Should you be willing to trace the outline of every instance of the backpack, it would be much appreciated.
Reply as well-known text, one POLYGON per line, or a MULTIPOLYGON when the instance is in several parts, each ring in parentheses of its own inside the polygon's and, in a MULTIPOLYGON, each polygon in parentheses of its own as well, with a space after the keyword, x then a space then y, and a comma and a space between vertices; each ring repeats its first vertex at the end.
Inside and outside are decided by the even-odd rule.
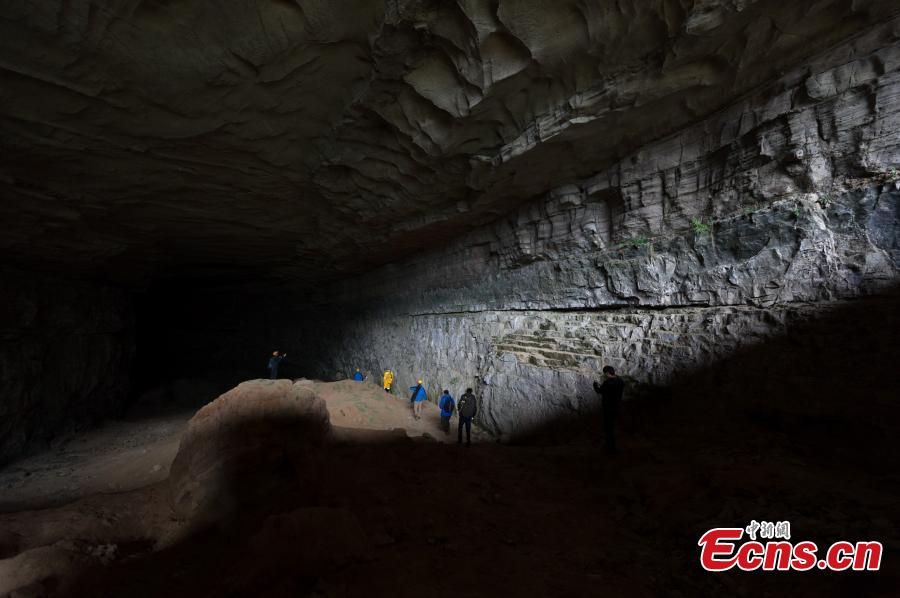
POLYGON ((477 407, 474 395, 466 394, 460 399, 459 410, 459 415, 463 417, 474 417, 477 407))
POLYGON ((410 398, 411 403, 415 402, 416 399, 422 387, 422 385, 417 385, 412 394, 410 398))
POLYGON ((447 411, 449 416, 452 416, 454 411, 454 404, 452 400, 449 395, 445 397, 443 406, 442 407, 442 411, 447 411))

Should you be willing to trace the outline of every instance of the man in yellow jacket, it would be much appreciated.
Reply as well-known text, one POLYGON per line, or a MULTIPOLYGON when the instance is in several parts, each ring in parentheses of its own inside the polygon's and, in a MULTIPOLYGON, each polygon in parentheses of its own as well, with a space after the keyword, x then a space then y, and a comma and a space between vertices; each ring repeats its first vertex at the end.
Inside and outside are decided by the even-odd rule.
POLYGON ((384 371, 383 378, 383 388, 386 393, 391 393, 391 389, 394 378, 394 374, 390 369, 384 371))

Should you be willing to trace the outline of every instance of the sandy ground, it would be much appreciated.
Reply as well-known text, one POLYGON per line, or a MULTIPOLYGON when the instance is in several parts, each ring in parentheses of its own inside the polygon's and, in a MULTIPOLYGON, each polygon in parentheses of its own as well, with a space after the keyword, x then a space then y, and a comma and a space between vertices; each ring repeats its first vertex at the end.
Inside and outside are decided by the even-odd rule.
MULTIPOLYGON (((271 454, 277 492, 219 529, 183 536, 154 550, 154 543, 177 526, 168 507, 166 484, 147 474, 181 433, 185 420, 155 427, 144 421, 127 433, 117 423, 66 446, 68 453, 48 454, 30 460, 43 483, 18 486, 18 496, 45 500, 55 481, 74 497, 73 483, 57 473, 78 471, 81 493, 110 484, 151 483, 144 489, 90 496, 60 508, 0 515, 0 582, 31 567, 39 572, 22 596, 278 596, 547 596, 894 596, 898 587, 896 501, 899 479, 895 469, 819 453, 830 437, 802 444, 766 420, 745 420, 742 427, 723 430, 682 411, 641 412, 642 432, 629 431, 628 416, 622 420, 619 455, 610 458, 601 451, 600 421, 582 419, 563 444, 498 445, 484 440, 467 449, 433 441, 450 440, 438 430, 438 408, 429 402, 422 420, 412 421, 406 396, 387 396, 374 385, 350 382, 311 383, 326 402, 338 440, 315 451, 305 469, 279 468, 280 453, 271 454), (699 566, 697 540, 710 527, 745 526, 751 520, 791 520, 793 537, 821 542, 880 539, 886 546, 884 570, 878 573, 708 574, 699 566), (128 472, 111 466, 119 454, 154 456, 128 472), (304 501, 285 503, 279 495, 309 488, 304 501), (83 459, 79 467, 64 459, 65 454, 83 459)), ((253 492, 256 480, 234 484, 237 492, 253 492)))
MULTIPOLYGON (((326 401, 338 441, 361 441, 371 438, 365 431, 401 430, 409 437, 423 437, 444 443, 457 441, 458 416, 454 413, 449 434, 440 429, 440 409, 430 400, 423 406, 421 420, 414 420, 408 392, 387 394, 378 385, 368 382, 357 382, 349 380, 333 383, 315 383, 316 394, 326 401)), ((472 442, 490 441, 491 437, 476 427, 472 428, 472 442)))
MULTIPOLYGON (((0 513, 60 506, 94 494, 123 492, 148 486, 166 479, 188 421, 196 410, 169 408, 162 414, 149 414, 121 421, 111 421, 96 429, 68 439, 52 449, 17 461, 0 470, 0 513)), ((315 383, 315 390, 327 403, 337 440, 351 442, 368 440, 374 437, 365 431, 395 431, 413 437, 425 437, 440 442, 455 442, 458 418, 454 415, 449 436, 440 429, 440 411, 434 403, 427 402, 418 421, 414 420, 407 396, 387 393, 371 382, 342 381, 334 383, 315 383)), ((491 440, 488 435, 473 427, 473 443, 491 440)))
POLYGON ((93 494, 125 491, 140 488, 167 479, 170 465, 177 452, 180 440, 193 411, 182 411, 135 420, 111 421, 94 430, 68 439, 52 449, 17 461, 0 470, 0 512, 45 508, 62 505, 93 494))

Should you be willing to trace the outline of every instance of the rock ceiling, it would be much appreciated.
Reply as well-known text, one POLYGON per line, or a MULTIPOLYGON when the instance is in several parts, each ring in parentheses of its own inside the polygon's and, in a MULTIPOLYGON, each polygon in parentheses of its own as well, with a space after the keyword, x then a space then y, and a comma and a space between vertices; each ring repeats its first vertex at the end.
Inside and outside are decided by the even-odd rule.
POLYGON ((5 0, 0 7, 0 244, 2 262, 138 285, 160 277, 189 277, 201 281, 311 284, 358 272, 442 242, 558 185, 597 171, 641 145, 701 119, 810 56, 899 11, 891 2, 858 0, 792 2, 761 0, 294 0, 5 0))

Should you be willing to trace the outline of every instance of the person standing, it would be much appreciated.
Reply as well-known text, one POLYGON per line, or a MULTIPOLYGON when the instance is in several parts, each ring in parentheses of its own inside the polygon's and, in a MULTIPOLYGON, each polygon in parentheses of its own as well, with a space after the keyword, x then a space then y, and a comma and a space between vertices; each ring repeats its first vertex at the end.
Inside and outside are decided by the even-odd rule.
POLYGON ((358 381, 359 382, 364 381, 365 377, 364 376, 361 372, 359 368, 357 368, 352 378, 354 381, 358 381))
POLYGON ((391 393, 391 389, 394 378, 394 374, 390 369, 384 371, 383 378, 383 388, 386 393, 391 393))
POLYGON ((463 428, 465 425, 467 441, 466 445, 471 446, 471 427, 472 421, 478 410, 476 397, 475 397, 471 388, 468 388, 461 398, 457 406, 459 423, 458 424, 458 440, 457 444, 462 444, 462 436, 463 428))
POLYGON ((455 407, 455 401, 451 394, 450 396, 449 390, 444 390, 439 404, 441 411, 441 429, 448 435, 450 431, 450 420, 453 414, 455 407))
POLYGON ((427 398, 427 394, 423 386, 423 381, 419 378, 417 385, 409 388, 412 393, 410 399, 413 409, 413 416, 416 420, 420 419, 420 415, 422 407, 427 398))
POLYGON ((278 350, 272 352, 272 355, 268 361, 268 365, 267 367, 270 379, 273 380, 277 379, 278 375, 278 370, 280 365, 283 360, 287 355, 280 355, 278 350))
POLYGON ((595 380, 593 384, 594 389, 602 398, 602 403, 604 434, 604 446, 607 454, 616 454, 616 448, 614 432, 624 388, 624 382, 617 376, 614 368, 606 365, 603 369, 604 382, 600 385, 595 380))

